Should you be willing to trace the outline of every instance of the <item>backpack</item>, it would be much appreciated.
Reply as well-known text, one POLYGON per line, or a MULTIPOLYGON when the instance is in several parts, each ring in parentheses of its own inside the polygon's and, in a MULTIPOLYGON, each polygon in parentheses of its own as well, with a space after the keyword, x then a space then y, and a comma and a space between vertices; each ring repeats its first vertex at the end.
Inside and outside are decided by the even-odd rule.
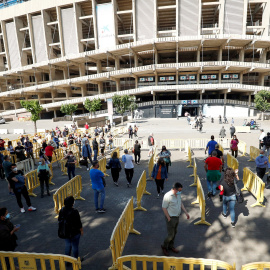
POLYGON ((58 237, 62 239, 66 239, 71 237, 71 231, 72 229, 70 225, 69 224, 68 219, 69 215, 74 211, 72 210, 65 215, 60 213, 59 214, 58 231, 58 237), (61 214, 61 219, 60 217, 61 214))
POLYGON ((265 141, 265 145, 266 147, 270 147, 270 136, 267 136, 265 141))

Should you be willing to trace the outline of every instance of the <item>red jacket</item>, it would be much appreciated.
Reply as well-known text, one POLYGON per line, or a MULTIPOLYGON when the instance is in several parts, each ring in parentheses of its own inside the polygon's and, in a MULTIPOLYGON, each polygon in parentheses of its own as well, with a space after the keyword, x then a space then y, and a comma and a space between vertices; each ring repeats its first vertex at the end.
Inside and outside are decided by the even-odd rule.
POLYGON ((45 152, 46 156, 50 156, 50 158, 53 154, 53 150, 55 149, 51 146, 47 146, 45 149, 45 152))
POLYGON ((87 124, 85 124, 85 129, 89 129, 89 125, 87 124))

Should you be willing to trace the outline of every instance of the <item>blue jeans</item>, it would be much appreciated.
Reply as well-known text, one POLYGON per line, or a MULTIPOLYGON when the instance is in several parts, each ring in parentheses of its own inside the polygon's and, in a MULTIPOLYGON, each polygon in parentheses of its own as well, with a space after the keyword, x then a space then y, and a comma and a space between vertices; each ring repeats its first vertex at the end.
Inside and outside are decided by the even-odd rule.
POLYGON ((105 198, 105 188, 101 189, 98 189, 100 190, 94 189, 94 196, 95 208, 98 209, 103 209, 104 202, 105 198), (98 205, 99 194, 101 195, 100 206, 99 208, 98 205))
POLYGON ((235 221, 235 210, 234 210, 236 202, 236 195, 232 195, 230 196, 223 196, 223 214, 227 215, 227 205, 229 202, 229 209, 231 217, 231 222, 234 223, 235 221))
POLYGON ((98 160, 97 159, 98 150, 93 150, 94 152, 94 160, 98 160))
POLYGON ((71 249, 73 252, 73 257, 78 258, 79 252, 79 244, 80 236, 82 235, 78 234, 72 238, 65 239, 65 255, 66 255, 70 256, 71 254, 71 249))
POLYGON ((75 176, 75 166, 73 167, 69 167, 67 168, 69 180, 71 180, 71 173, 74 178, 75 176))
POLYGON ((211 192, 214 196, 216 193, 216 183, 218 182, 214 182, 210 181, 207 179, 207 184, 208 192, 211 192))

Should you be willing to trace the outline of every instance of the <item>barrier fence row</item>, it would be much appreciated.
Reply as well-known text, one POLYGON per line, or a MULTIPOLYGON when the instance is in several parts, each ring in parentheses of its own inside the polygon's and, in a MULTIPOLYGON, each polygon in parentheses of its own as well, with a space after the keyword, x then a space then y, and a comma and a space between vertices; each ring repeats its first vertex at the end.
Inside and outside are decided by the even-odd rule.
POLYGON ((133 201, 133 197, 131 197, 121 215, 112 233, 110 240, 110 247, 112 254, 112 258, 113 264, 109 269, 111 270, 118 269, 118 259, 122 254, 126 243, 128 238, 129 233, 133 233, 139 235, 141 233, 134 229, 134 214, 133 201))
POLYGON ((82 180, 80 175, 77 175, 59 188, 54 194, 53 197, 55 207, 55 211, 57 214, 58 216, 59 212, 64 205, 64 199, 69 196, 73 196, 75 200, 85 200, 85 199, 81 197, 82 187, 82 180))
POLYGON ((141 201, 144 194, 149 195, 151 195, 152 194, 147 191, 146 190, 146 171, 144 170, 138 182, 136 190, 137 198, 137 206, 134 210, 134 211, 138 210, 147 211, 146 209, 141 206, 141 201))
POLYGON ((232 154, 227 153, 227 167, 229 167, 233 169, 234 170, 238 169, 239 167, 239 163, 237 159, 231 155, 232 154))
POLYGON ((16 265, 18 265, 20 269, 31 270, 35 270, 39 269, 43 270, 60 269, 66 269, 66 263, 70 263, 72 267, 72 270, 77 270, 81 269, 81 263, 80 258, 77 259, 73 257, 64 255, 52 254, 34 253, 12 252, 8 252, 0 251, 0 263, 1 269, 6 270, 10 269, 13 270, 18 269, 16 265), (9 269, 7 263, 9 260, 10 267, 9 269))
POLYGON ((256 199, 257 200, 256 203, 252 204, 251 207, 258 206, 266 207, 265 206, 263 203, 264 201, 264 194, 265 184, 259 176, 258 176, 249 169, 246 166, 243 170, 243 179, 244 189, 243 187, 242 191, 249 191, 256 199))
MULTIPOLYGON (((40 183, 38 175, 37 169, 31 171, 26 174, 25 174, 27 185, 27 189, 30 197, 31 196, 36 197, 37 195, 33 192, 35 188, 39 187, 40 185, 40 183)), ((51 181, 53 177, 53 173, 52 164, 50 164, 48 165, 51 172, 51 175, 49 179, 49 184, 54 185, 56 185, 51 181)))

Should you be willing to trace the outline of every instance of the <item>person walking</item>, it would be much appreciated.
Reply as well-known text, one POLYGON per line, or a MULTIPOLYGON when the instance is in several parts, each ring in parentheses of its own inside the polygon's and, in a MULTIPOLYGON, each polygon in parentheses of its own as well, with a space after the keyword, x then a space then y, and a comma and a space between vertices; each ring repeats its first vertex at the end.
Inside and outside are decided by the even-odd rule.
POLYGON ((43 158, 42 157, 39 161, 39 164, 37 170, 38 177, 40 182, 41 194, 41 198, 45 197, 44 196, 44 183, 45 183, 47 191, 47 195, 50 196, 49 183, 49 181, 51 174, 49 166, 45 163, 45 159, 43 158))
POLYGON ((137 132, 138 132, 138 128, 135 124, 134 126, 134 136, 137 137, 138 137, 137 132))
POLYGON ((234 118, 232 118, 231 123, 233 126, 234 124, 234 118))
POLYGON ((263 180, 263 178, 269 165, 268 157, 267 157, 263 154, 265 153, 264 150, 260 150, 260 155, 258 157, 257 156, 255 160, 256 166, 256 171, 258 176, 263 180))
MULTIPOLYGON (((0 251, 10 252, 14 252, 17 246, 17 239, 18 239, 15 233, 20 229, 20 228, 19 224, 14 226, 10 221, 10 215, 7 209, 8 208, 2 207, 4 208, 0 208, 0 251)), ((9 270, 11 269, 9 259, 8 257, 5 257, 6 269, 9 270)), ((19 268, 15 266, 15 270, 19 269, 19 268)))
POLYGON ((74 204, 74 200, 75 201, 73 196, 69 196, 64 199, 64 207, 60 210, 58 218, 59 226, 58 233, 59 237, 63 238, 64 236, 65 242, 65 255, 70 256, 71 256, 71 250, 73 253, 73 257, 78 259, 79 255, 79 245, 80 237, 83 236, 83 229, 81 221, 80 215, 77 209, 73 208, 74 204))
POLYGON ((12 164, 11 167, 12 172, 9 174, 8 179, 11 188, 12 188, 17 200, 18 206, 20 207, 20 211, 21 213, 25 213, 25 210, 22 203, 21 198, 21 196, 22 194, 25 199, 28 207, 28 211, 34 211, 37 209, 32 206, 31 201, 29 197, 27 189, 25 185, 25 177, 22 171, 17 169, 17 165, 16 164, 12 164))
POLYGON ((106 211, 106 209, 104 209, 105 193, 105 188, 103 180, 103 177, 105 177, 104 173, 99 170, 98 171, 99 166, 99 162, 96 160, 94 161, 93 162, 93 167, 90 171, 90 177, 92 184, 92 188, 94 191, 94 200, 96 211, 96 213, 105 213, 106 211), (99 205, 99 194, 100 196, 100 208, 99 205))
POLYGON ((215 149, 215 145, 218 144, 214 139, 214 138, 213 134, 211 137, 211 141, 209 141, 207 145, 205 151, 205 155, 207 151, 208 149, 208 155, 210 156, 215 149))
POLYGON ((219 117, 219 124, 222 124, 222 118, 220 114, 219 117))
POLYGON ((134 161, 133 156, 129 154, 127 149, 124 150, 124 155, 122 157, 122 162, 124 162, 126 178, 127 180, 127 187, 130 187, 132 185, 131 182, 133 177, 134 171, 134 161))
MULTIPOLYGON (((223 166, 225 164, 224 159, 224 158, 223 154, 221 150, 219 150, 219 144, 216 144, 214 152, 215 150, 217 153, 217 158, 221 159, 223 166)), ((212 157, 212 152, 211 155, 212 157)))
POLYGON ((94 161, 98 160, 97 159, 98 151, 98 143, 96 139, 96 137, 95 137, 92 142, 93 149, 94 153, 94 161))
POLYGON ((230 148, 232 153, 232 157, 233 155, 236 159, 238 155, 238 146, 239 140, 238 140, 236 135, 233 135, 233 139, 231 141, 230 146, 231 146, 230 148))
POLYGON ((89 144, 89 141, 87 140, 82 148, 82 154, 83 158, 86 162, 85 163, 86 168, 87 166, 87 170, 89 170, 89 167, 87 159, 89 159, 91 165, 92 163, 92 150, 89 144))
POLYGON ((231 217, 231 225, 234 229, 235 225, 235 208, 236 200, 235 177, 238 181, 239 179, 238 174, 238 170, 235 170, 235 171, 231 168, 227 168, 224 173, 224 178, 221 183, 220 186, 220 191, 224 191, 223 198, 223 207, 222 216, 226 219, 228 215, 227 210, 229 204, 229 210, 231 217))
POLYGON ((110 134, 108 139, 109 145, 109 150, 112 150, 114 147, 112 134, 111 136, 110 134))
POLYGON ((162 146, 162 149, 159 155, 159 157, 163 158, 167 169, 167 174, 168 172, 169 166, 171 166, 171 153, 170 151, 166 149, 166 146, 162 146))
POLYGON ((208 197, 215 196, 216 192, 216 182, 220 180, 221 176, 222 166, 222 161, 218 158, 217 157, 217 153, 218 152, 214 151, 212 152, 212 156, 207 158, 204 166, 207 176, 207 183, 208 193, 208 197))
POLYGON ((148 138, 148 143, 149 149, 148 156, 149 158, 152 154, 153 156, 154 151, 154 147, 155 143, 153 135, 153 133, 150 133, 149 137, 148 138))
POLYGON ((259 149, 262 149, 264 145, 263 138, 264 140, 265 134, 265 133, 263 129, 259 130, 261 131, 261 133, 259 137, 259 149))
POLYGON ((270 149, 270 132, 268 132, 266 137, 264 137, 263 142, 264 145, 263 150, 266 151, 267 151, 267 157, 269 157, 270 149))
POLYGON ((230 131, 231 138, 233 138, 234 134, 235 134, 236 130, 233 124, 231 124, 230 131))
POLYGON ((30 158, 30 156, 33 160, 35 166, 35 161, 33 153, 33 146, 32 141, 31 143, 28 137, 26 138, 25 147, 24 145, 27 155, 28 160, 30 158))
POLYGON ((129 139, 132 139, 133 137, 133 130, 131 124, 128 129, 129 139))
POLYGON ((52 158, 54 149, 51 145, 51 143, 48 143, 47 147, 45 149, 45 154, 48 158, 51 164, 52 161, 52 158))
POLYGON ((10 196, 11 195, 16 195, 13 192, 12 188, 10 186, 10 182, 9 184, 8 177, 11 172, 12 172, 11 167, 12 163, 11 162, 11 157, 7 155, 5 155, 4 158, 3 165, 2 163, 5 175, 5 178, 8 184, 8 188, 10 196))
POLYGON ((74 178, 75 176, 75 166, 77 161, 75 156, 74 156, 72 151, 68 151, 70 152, 63 158, 63 160, 66 159, 67 161, 67 163, 66 163, 69 180, 71 180, 71 174, 74 178))
POLYGON ((164 191, 164 183, 165 179, 166 181, 168 180, 168 176, 166 167, 164 159, 161 157, 157 160, 159 161, 155 164, 151 174, 152 181, 153 180, 155 179, 155 181, 157 189, 157 197, 158 199, 160 195, 160 191, 161 191, 163 195, 164 191))
POLYGON ((225 138, 226 136, 226 131, 223 125, 222 127, 219 134, 220 138, 225 138))
POLYGON ((138 143, 138 139, 137 141, 136 139, 133 149, 134 154, 135 162, 138 166, 140 164, 141 152, 141 146, 139 142, 138 143))
POLYGON ((167 227, 167 236, 164 241, 163 245, 161 245, 162 251, 165 256, 169 256, 169 250, 170 250, 175 253, 179 253, 179 251, 175 248, 174 244, 174 240, 177 232, 177 228, 179 223, 179 218, 182 209, 185 213, 188 220, 190 217, 183 204, 181 196, 182 189, 183 187, 181 183, 177 182, 175 182, 171 190, 165 194, 163 200, 162 205, 162 209, 164 213, 167 227))
POLYGON ((119 160, 117 156, 117 152, 114 152, 111 159, 110 160, 108 164, 108 168, 112 169, 111 170, 111 172, 114 184, 118 187, 119 186, 118 184, 119 174, 122 168, 119 160))
POLYGON ((106 148, 106 142, 103 136, 101 136, 99 144, 100 146, 101 155, 104 156, 105 146, 106 148))

